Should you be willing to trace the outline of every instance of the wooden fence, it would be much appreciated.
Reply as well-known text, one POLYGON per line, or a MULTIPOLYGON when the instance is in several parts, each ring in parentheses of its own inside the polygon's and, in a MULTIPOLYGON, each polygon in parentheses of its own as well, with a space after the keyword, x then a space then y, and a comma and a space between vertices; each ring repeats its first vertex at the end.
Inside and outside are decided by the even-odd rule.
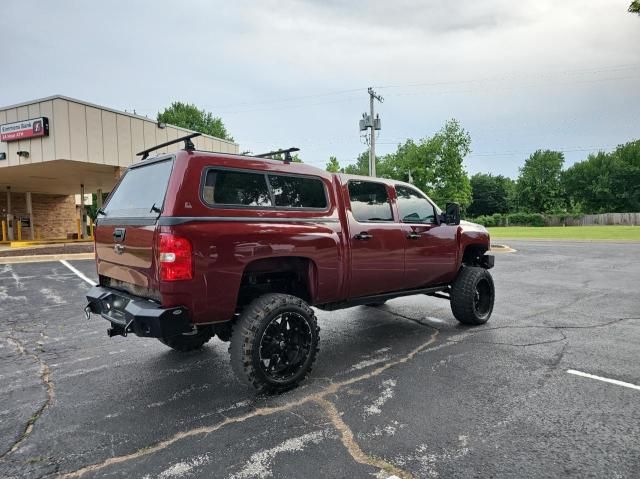
POLYGON ((600 214, 586 215, 581 218, 581 225, 640 225, 640 213, 604 213, 600 214))
POLYGON ((549 215, 544 217, 545 226, 575 226, 598 225, 640 225, 640 213, 604 213, 602 214, 595 214, 579 216, 580 215, 549 215))

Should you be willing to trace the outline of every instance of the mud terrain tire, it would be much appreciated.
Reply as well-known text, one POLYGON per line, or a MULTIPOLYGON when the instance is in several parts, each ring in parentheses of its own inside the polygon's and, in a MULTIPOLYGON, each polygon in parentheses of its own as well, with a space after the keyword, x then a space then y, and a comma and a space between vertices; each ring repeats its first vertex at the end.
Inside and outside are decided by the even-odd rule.
POLYGON ((247 306, 233 325, 233 330, 229 349, 231 365, 234 372, 241 381, 261 392, 271 393, 284 391, 293 388, 309 374, 319 349, 319 330, 314 312, 302 299, 291 295, 270 293, 257 298, 247 306))
POLYGON ((477 267, 463 266, 451 289, 450 296, 451 309, 455 317, 460 323, 468 325, 480 325, 486 323, 491 316, 494 304, 495 296, 495 290, 493 280, 491 274, 483 268, 477 267))

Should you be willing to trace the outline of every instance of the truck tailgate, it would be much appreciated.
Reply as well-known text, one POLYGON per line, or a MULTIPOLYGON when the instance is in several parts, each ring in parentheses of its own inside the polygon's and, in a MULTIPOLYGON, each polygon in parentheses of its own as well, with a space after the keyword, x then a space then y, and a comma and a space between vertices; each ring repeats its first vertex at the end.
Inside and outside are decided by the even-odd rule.
POLYGON ((95 232, 96 246, 96 254, 98 258, 98 274, 104 276, 145 288, 154 288, 157 282, 155 270, 154 249, 156 229, 155 225, 142 226, 120 225, 99 225, 95 232))

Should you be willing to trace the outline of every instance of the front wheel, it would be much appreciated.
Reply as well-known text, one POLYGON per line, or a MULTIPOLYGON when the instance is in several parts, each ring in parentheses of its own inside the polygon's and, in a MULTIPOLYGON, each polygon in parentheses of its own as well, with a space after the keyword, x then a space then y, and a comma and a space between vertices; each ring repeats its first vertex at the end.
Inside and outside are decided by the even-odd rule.
POLYGON ((461 323, 468 325, 480 325, 486 323, 491 316, 494 304, 495 294, 495 290, 492 277, 488 271, 480 267, 474 267, 464 266, 452 286, 450 294, 450 302, 452 311, 456 319, 461 323))
POLYGON ((319 330, 314 312, 303 300, 294 296, 283 294, 267 294, 256 299, 248 305, 234 324, 229 350, 232 368, 240 380, 253 387, 260 392, 277 392, 286 390, 295 386, 307 376, 318 352, 319 330))

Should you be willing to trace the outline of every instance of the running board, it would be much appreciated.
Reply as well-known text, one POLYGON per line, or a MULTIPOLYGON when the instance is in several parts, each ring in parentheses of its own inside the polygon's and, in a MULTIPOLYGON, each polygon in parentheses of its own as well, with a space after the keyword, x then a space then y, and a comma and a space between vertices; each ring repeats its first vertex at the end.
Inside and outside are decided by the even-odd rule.
POLYGON ((330 311, 360 305, 364 305, 373 303, 382 302, 399 297, 417 295, 422 294, 447 299, 450 297, 441 293, 449 291, 449 285, 441 285, 433 287, 399 291, 355 298, 344 301, 314 305, 318 308, 323 310, 330 311))

